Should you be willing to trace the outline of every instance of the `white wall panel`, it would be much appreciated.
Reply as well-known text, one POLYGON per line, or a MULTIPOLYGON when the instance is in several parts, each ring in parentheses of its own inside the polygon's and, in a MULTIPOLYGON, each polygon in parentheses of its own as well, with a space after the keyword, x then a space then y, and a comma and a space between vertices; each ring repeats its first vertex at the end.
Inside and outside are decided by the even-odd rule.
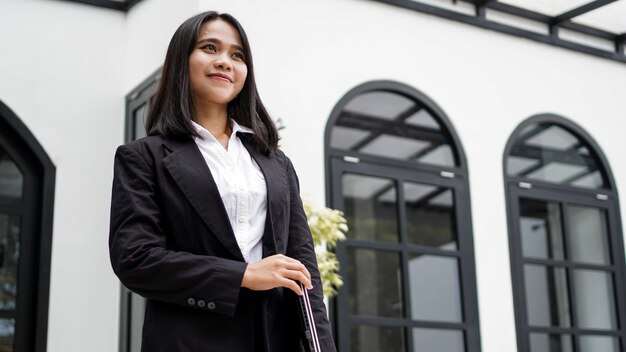
POLYGON ((117 347, 119 286, 111 273, 107 250, 108 216, 114 148, 121 142, 123 114, 122 72, 124 15, 120 12, 60 1, 14 0, 1 0, 0 6, 0 100, 7 104, 30 129, 56 165, 56 178, 48 337, 48 352, 115 351, 117 347))
POLYGON ((188 18, 199 12, 197 0, 143 0, 130 10, 126 18, 125 28, 124 75, 124 93, 129 92, 147 77, 162 66, 170 39, 180 24, 188 18))

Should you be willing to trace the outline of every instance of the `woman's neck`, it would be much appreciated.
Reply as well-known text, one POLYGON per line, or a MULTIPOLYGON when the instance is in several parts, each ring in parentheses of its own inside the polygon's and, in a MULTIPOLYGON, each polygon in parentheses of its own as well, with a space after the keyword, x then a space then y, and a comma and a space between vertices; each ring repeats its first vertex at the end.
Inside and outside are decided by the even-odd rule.
POLYGON ((227 149, 228 145, 228 141, 232 132, 232 129, 228 120, 226 106, 222 107, 207 107, 201 110, 197 109, 195 118, 196 122, 207 130, 227 149))

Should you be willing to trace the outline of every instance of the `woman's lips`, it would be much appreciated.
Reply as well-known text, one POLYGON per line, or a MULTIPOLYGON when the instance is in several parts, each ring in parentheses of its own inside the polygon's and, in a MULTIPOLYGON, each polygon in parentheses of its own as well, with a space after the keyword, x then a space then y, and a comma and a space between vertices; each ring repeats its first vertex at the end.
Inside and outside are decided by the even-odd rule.
POLYGON ((228 78, 220 75, 209 75, 209 77, 214 79, 217 80, 226 82, 230 83, 232 81, 228 78))

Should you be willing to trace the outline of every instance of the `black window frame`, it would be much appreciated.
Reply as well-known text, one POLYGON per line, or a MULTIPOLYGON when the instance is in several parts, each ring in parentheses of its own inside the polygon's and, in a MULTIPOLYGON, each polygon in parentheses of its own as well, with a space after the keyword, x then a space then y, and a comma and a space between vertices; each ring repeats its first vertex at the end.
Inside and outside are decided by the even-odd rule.
MULTIPOLYGON (((464 332, 465 352, 479 352, 481 348, 473 235, 467 162, 461 142, 444 111, 425 94, 414 88, 399 82, 387 80, 365 82, 355 87, 345 94, 336 104, 327 122, 324 143, 325 147, 326 200, 329 207, 341 209, 343 205, 342 193, 338 191, 342 173, 381 176, 453 188, 455 195, 456 219, 458 245, 457 254, 450 255, 438 250, 404 244, 399 240, 398 244, 393 244, 348 240, 338 243, 336 250, 337 257, 342 265, 347 262, 346 247, 392 251, 398 254, 402 257, 400 267, 404 275, 402 295, 409 302, 408 267, 408 256, 414 253, 443 255, 447 258, 459 258, 459 283, 463 316, 462 322, 456 323, 414 322, 408 314, 405 318, 363 317, 349 316, 346 300, 347 281, 344 275, 344 286, 340 287, 337 296, 330 300, 330 316, 334 323, 334 334, 340 351, 350 351, 350 342, 346 342, 346 337, 350 336, 350 324, 369 324, 377 326, 399 326, 403 328, 423 327, 428 328, 462 328, 464 332), (421 164, 340 150, 331 147, 331 132, 345 105, 358 95, 373 91, 386 91, 404 96, 414 101, 418 101, 431 112, 444 131, 449 135, 456 160, 456 166, 440 166, 421 164)), ((404 213, 400 205, 398 213, 400 239, 406 239, 405 226, 401 225, 404 213)), ((408 351, 413 351, 412 337, 406 332, 403 336, 405 347, 408 351)), ((410 302, 403 310, 410 311, 410 302)), ((345 267, 340 271, 345 275, 345 267)), ((397 192, 403 192, 399 186, 397 192)))
POLYGON ((121 1, 109 0, 64 0, 67 1, 88 5, 94 6, 107 9, 115 10, 123 12, 127 12, 142 0, 125 0, 121 1))
POLYGON ((578 7, 555 16, 549 16, 545 14, 500 2, 496 0, 449 0, 454 3, 458 1, 467 3, 474 7, 474 14, 470 15, 412 0, 369 0, 427 14, 510 35, 516 36, 586 54, 619 62, 626 63, 626 54, 624 50, 626 43, 626 32, 618 34, 597 28, 570 21, 579 16, 618 0, 596 0, 583 4, 578 7), (527 30, 519 27, 489 20, 486 15, 487 10, 493 10, 525 20, 545 25, 548 34, 544 34, 527 30), (611 51, 599 49, 593 46, 563 39, 559 37, 559 29, 565 29, 583 35, 601 40, 610 41, 615 49, 611 51))
POLYGON ((47 339, 52 238, 56 167, 41 145, 27 127, 9 107, 0 100, 0 143, 20 169, 24 175, 23 199, 15 209, 13 202, 9 205, 0 203, 0 211, 22 215, 20 238, 20 255, 18 267, 18 280, 17 303, 15 315, 10 317, 0 311, 0 317, 14 318, 16 327, 14 341, 15 352, 45 352, 47 348, 47 339))
MULTIPOLYGON (((143 315, 137 317, 136 312, 145 309, 145 299, 129 290, 120 283, 120 319, 119 352, 133 352, 133 341, 140 341, 142 332, 140 329, 134 329, 138 324, 137 319, 143 320, 143 315)), ((137 116, 135 112, 145 104, 148 107, 153 96, 160 78, 162 69, 160 68, 151 74, 142 82, 125 96, 125 120, 124 143, 128 143, 134 140, 138 137, 135 133, 136 130, 137 118, 142 118, 145 128, 145 119, 147 116, 148 108, 144 110, 144 116, 137 116)))
MULTIPOLYGON (((596 141, 581 127, 567 118, 554 114, 540 114, 528 118, 518 125, 509 138, 503 154, 503 169, 507 215, 511 273, 518 347, 518 352, 530 352, 530 333, 551 333, 572 335, 574 352, 579 352, 579 335, 587 333, 600 334, 617 337, 622 351, 626 346, 626 266, 617 264, 625 262, 624 246, 618 194, 615 182, 607 159, 596 141), (597 330, 577 328, 573 320, 570 327, 530 327, 528 322, 523 264, 538 264, 548 268, 567 268, 568 287, 572 287, 570 269, 594 269, 607 270, 613 274, 617 325, 616 333, 608 333, 604 334, 597 330), (569 258, 561 260, 523 258, 519 222, 519 204, 521 199, 527 199, 560 203, 563 210, 568 205, 591 206, 605 211, 608 230, 611 264, 607 265, 572 263, 569 258), (604 172, 609 188, 590 189, 556 184, 519 177, 515 177, 507 175, 507 160, 521 130, 535 124, 550 124, 563 128, 585 143, 592 151, 604 172)), ((572 316, 576 315, 575 302, 570 291, 569 305, 572 316)), ((567 232, 566 226, 562 232, 567 232)), ((567 225, 562 221, 561 226, 567 225)), ((561 219, 566 215, 561 214, 561 219)))

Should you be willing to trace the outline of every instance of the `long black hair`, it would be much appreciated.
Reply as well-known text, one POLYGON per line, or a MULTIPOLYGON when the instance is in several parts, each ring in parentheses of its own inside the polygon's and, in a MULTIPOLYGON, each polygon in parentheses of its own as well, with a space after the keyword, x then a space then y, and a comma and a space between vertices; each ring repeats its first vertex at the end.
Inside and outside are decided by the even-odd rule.
POLYGON ((254 132, 254 137, 260 150, 268 154, 273 153, 278 147, 279 138, 277 129, 260 99, 255 81, 252 57, 249 43, 246 33, 238 21, 230 14, 208 11, 191 17, 181 24, 174 34, 169 44, 159 83, 148 113, 146 128, 148 135, 180 136, 198 136, 192 125, 194 108, 189 75, 189 58, 195 47, 200 28, 204 23, 217 19, 221 19, 232 25, 238 32, 242 42, 244 58, 247 69, 247 76, 242 90, 228 105, 228 117, 234 119, 238 124, 251 128, 254 132))

